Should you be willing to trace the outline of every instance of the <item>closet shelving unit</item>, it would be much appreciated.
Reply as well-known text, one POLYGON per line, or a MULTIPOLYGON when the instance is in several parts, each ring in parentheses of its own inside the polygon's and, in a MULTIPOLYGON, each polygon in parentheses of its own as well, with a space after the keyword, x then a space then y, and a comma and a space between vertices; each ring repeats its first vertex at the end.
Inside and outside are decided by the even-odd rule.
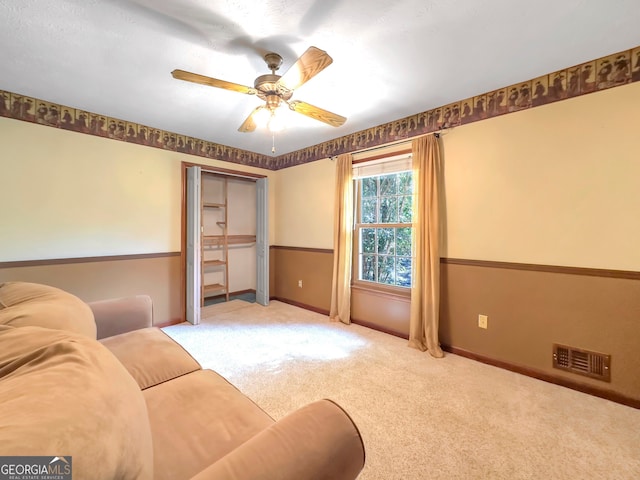
POLYGON ((229 300, 228 280, 229 276, 228 263, 228 201, 227 182, 226 178, 219 177, 222 186, 221 201, 212 202, 208 200, 203 187, 201 201, 201 217, 203 222, 201 230, 202 234, 201 243, 202 252, 201 279, 202 290, 201 301, 203 307, 205 298, 224 294, 227 301, 229 300), (215 227, 206 224, 211 217, 208 213, 213 210, 216 214, 215 227), (208 274, 219 272, 217 276, 218 282, 207 281, 208 274), (216 234, 211 234, 211 228, 217 230, 216 234), (210 258, 214 254, 217 258, 210 258))
POLYGON ((228 187, 228 180, 226 176, 206 173, 219 179, 222 185, 222 202, 214 202, 206 201, 204 191, 202 192, 201 205, 201 218, 203 219, 201 245, 201 257, 202 261, 201 276, 202 293, 201 298, 202 306, 204 306, 205 298, 224 295, 226 301, 229 301, 229 246, 243 244, 253 243, 257 240, 255 235, 230 235, 228 225, 229 220, 228 187), (205 219, 210 217, 204 213, 211 210, 219 212, 215 222, 217 233, 213 234, 208 233, 213 226, 205 224, 205 219), (220 282, 206 282, 206 274, 220 271, 220 282), (217 253, 216 258, 210 258, 213 253, 217 253))

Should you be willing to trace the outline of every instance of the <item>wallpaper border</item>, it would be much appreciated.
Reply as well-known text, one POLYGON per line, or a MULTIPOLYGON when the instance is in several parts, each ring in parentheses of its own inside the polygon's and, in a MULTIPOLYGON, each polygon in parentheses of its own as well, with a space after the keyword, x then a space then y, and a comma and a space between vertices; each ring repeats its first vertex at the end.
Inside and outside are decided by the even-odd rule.
POLYGON ((577 65, 439 107, 279 156, 269 156, 163 130, 7 91, 0 90, 0 116, 106 138, 264 169, 278 170, 342 154, 379 146, 470 123, 640 81, 640 46, 577 65))

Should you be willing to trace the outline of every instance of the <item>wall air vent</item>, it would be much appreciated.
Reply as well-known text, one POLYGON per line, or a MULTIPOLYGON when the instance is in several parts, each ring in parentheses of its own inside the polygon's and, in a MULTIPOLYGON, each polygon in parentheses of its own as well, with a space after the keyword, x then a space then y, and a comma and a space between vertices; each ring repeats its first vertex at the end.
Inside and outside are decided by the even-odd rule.
POLYGON ((553 367, 605 381, 609 382, 611 373, 610 367, 611 359, 610 355, 598 353, 564 345, 553 344, 553 367))

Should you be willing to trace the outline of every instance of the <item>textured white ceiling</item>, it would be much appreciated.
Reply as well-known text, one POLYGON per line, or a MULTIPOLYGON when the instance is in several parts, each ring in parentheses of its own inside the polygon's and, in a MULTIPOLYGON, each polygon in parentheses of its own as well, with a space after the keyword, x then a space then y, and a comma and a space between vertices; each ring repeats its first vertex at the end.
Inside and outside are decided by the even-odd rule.
POLYGON ((279 155, 577 64, 640 45, 640 0, 527 0, 255 0, 0 0, 0 88, 77 108, 263 154, 271 155, 271 136, 265 131, 239 133, 236 128, 261 101, 256 97, 176 80, 169 73, 177 68, 251 86, 256 76, 269 72, 261 56, 271 50, 284 56, 283 72, 311 45, 327 51, 335 59, 332 65, 294 92, 294 97, 347 117, 348 121, 337 129, 292 112, 290 126, 275 138, 279 155))

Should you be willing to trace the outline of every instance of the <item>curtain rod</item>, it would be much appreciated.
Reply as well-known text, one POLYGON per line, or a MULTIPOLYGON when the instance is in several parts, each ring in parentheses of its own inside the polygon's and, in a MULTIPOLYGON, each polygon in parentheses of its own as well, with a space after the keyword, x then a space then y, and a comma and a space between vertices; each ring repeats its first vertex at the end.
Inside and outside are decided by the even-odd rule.
MULTIPOLYGON (((437 131, 413 137, 409 139, 405 139, 394 142, 388 143, 383 145, 372 147, 365 149, 355 151, 349 153, 356 154, 360 154, 372 152, 383 149, 398 145, 409 144, 414 138, 418 138, 429 135, 433 135, 437 138, 440 138, 440 133, 448 129, 449 128, 444 128, 437 131)), ((338 155, 333 155, 329 158, 332 160, 336 160, 338 155)))
POLYGON ((374 147, 371 147, 367 149, 358 150, 354 152, 351 153, 356 154, 360 154, 373 152, 379 150, 384 149, 395 146, 399 146, 405 144, 410 144, 411 140, 407 139, 403 139, 403 140, 390 143, 374 147))

